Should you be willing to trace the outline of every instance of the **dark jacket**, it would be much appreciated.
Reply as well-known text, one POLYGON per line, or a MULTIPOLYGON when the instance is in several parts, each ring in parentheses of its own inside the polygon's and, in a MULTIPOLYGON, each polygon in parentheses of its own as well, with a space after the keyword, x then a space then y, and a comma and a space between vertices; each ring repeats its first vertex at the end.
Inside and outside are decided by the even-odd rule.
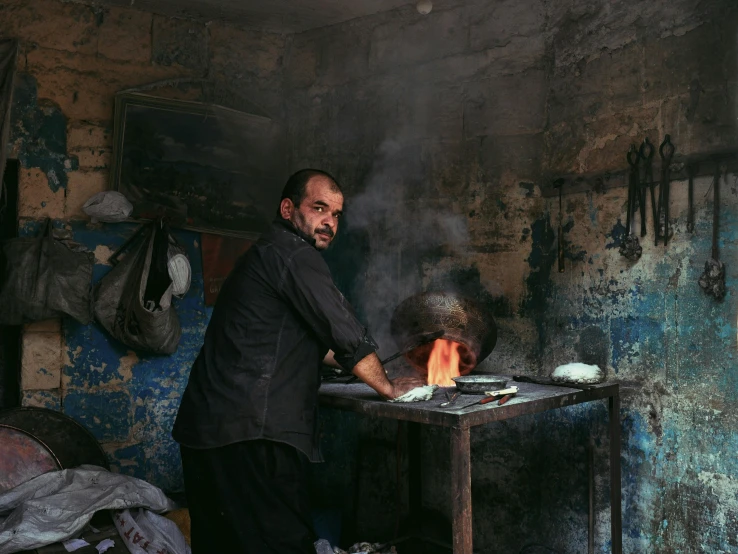
POLYGON ((363 358, 376 350, 376 344, 355 316, 352 308, 334 285, 328 267, 311 239, 298 232, 287 220, 277 220, 266 234, 240 258, 221 289, 206 332, 203 346, 193 366, 174 426, 173 437, 179 443, 192 448, 213 448, 244 440, 263 438, 287 443, 303 451, 313 461, 321 461, 317 432, 317 394, 320 383, 320 364, 329 349, 334 350, 336 360, 349 371, 363 358))

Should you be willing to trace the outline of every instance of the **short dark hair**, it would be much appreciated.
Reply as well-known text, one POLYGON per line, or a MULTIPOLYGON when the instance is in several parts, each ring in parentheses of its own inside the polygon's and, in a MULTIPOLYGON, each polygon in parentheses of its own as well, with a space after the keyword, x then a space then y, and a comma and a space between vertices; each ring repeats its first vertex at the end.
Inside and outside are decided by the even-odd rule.
POLYGON ((314 177, 322 176, 329 179, 334 186, 334 190, 338 192, 342 191, 336 179, 326 171, 316 169, 306 168, 296 172, 289 177, 283 189, 280 202, 286 198, 290 199, 297 208, 305 196, 306 184, 314 177))

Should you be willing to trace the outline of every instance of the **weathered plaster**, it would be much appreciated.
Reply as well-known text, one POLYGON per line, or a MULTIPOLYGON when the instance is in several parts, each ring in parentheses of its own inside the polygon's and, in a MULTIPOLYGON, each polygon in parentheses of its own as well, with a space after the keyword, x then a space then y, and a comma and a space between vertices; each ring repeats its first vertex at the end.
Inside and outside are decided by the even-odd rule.
MULTIPOLYGON (((81 207, 91 195, 109 188, 109 162, 112 146, 112 123, 115 92, 170 79, 186 81, 180 86, 163 86, 154 93, 224 104, 230 107, 279 116, 282 102, 279 91, 284 36, 239 29, 219 22, 211 25, 184 20, 172 20, 137 10, 83 6, 52 0, 0 0, 0 35, 19 37, 21 46, 11 122, 10 155, 20 160, 20 230, 23 235, 37 234, 42 217, 56 218, 55 226, 70 229, 74 238, 95 253, 94 283, 111 269, 108 258, 136 228, 131 225, 90 224, 81 207)), ((182 490, 179 452, 169 433, 190 368, 199 349, 210 312, 203 300, 199 233, 176 232, 187 252, 193 272, 191 289, 185 298, 174 302, 182 327, 182 339, 176 354, 168 357, 137 354, 106 335, 96 323, 84 326, 70 320, 37 323, 25 327, 21 398, 23 405, 48 407, 63 411, 89 428, 109 454, 113 468, 145 479, 168 490, 182 490)))
MULTIPOLYGON (((576 360, 603 365, 622 387, 624 552, 733 552, 738 502, 731 492, 738 474, 734 466, 736 317, 734 286, 738 259, 733 232, 737 202, 733 175, 723 190, 720 252, 728 267, 728 296, 721 304, 704 295, 696 284, 710 251, 711 206, 710 179, 698 179, 695 186, 697 228, 693 236, 686 232, 686 182, 674 182, 671 197, 674 238, 666 249, 645 236, 643 258, 631 265, 617 253, 624 234, 626 189, 564 195, 562 209, 566 270, 557 272, 558 198, 541 199, 540 186, 554 174, 622 171, 628 146, 648 136, 655 143, 669 132, 681 155, 736 147, 737 16, 732 2, 695 3, 681 0, 662 6, 625 2, 526 2, 442 7, 423 19, 407 12, 389 19, 378 16, 291 37, 286 61, 293 165, 321 165, 334 172, 349 191, 344 237, 329 256, 333 270, 389 354, 394 348, 385 325, 397 300, 422 287, 451 282, 458 289, 473 274, 495 299, 499 344, 482 369, 507 374, 523 371, 547 373, 560 363, 576 360), (341 40, 346 32, 355 38, 351 46, 341 40)), ((596 435, 596 551, 610 549, 605 405, 571 408, 473 431, 475 546, 481 551, 517 551, 538 544, 563 552, 586 552, 586 444, 590 430, 596 435)), ((330 490, 344 500, 359 491, 364 536, 391 536, 396 514, 386 512, 394 484, 395 425, 351 417, 341 426, 339 412, 325 415, 325 427, 339 425, 331 455, 351 460, 364 440, 378 466, 359 465, 361 479, 330 490), (364 485, 389 480, 389 489, 364 485)), ((428 429, 424 436, 424 506, 448 515, 448 434, 428 429)), ((325 481, 347 462, 331 459, 320 471, 325 481)))
MULTIPOLYGON (((394 347, 386 330, 393 306, 419 288, 441 283, 490 295, 500 330, 499 344, 482 369, 502 373, 550 371, 556 364, 574 359, 601 363, 622 386, 624 539, 626 552, 731 552, 736 550, 736 395, 738 383, 736 368, 736 184, 723 187, 721 251, 728 267, 728 297, 718 305, 695 285, 710 248, 709 178, 696 182, 697 226, 694 236, 685 232, 685 183, 671 186, 675 236, 667 249, 645 238, 643 258, 633 265, 622 260, 617 251, 624 234, 625 189, 565 195, 562 221, 567 247, 566 272, 556 271, 558 201, 541 197, 541 186, 551 174, 623 170, 627 147, 647 135, 655 142, 668 132, 682 155, 736 146, 737 19, 733 2, 674 0, 667 5, 630 2, 513 2, 440 6, 424 19, 409 8, 286 37, 172 21, 117 9, 107 11, 50 0, 4 0, 0 30, 23 40, 21 71, 14 110, 13 148, 28 179, 20 201, 30 217, 78 217, 85 196, 104 188, 115 91, 159 80, 208 76, 207 99, 287 116, 293 167, 318 165, 334 173, 347 191, 349 209, 335 249, 327 255, 338 282, 388 354, 394 347), (138 40, 130 51, 100 37, 103 27, 118 23, 138 40), (238 44, 250 45, 243 56, 234 50, 238 44)), ((476 429, 473 435, 475 538, 477 549, 517 552, 538 543, 564 553, 586 551, 586 448, 590 431, 595 435, 597 552, 609 548, 606 409, 597 403, 476 429)), ((181 488, 178 451, 167 435, 209 314, 202 304, 197 234, 180 233, 193 265, 193 290, 176 306, 185 330, 179 351, 170 358, 134 356, 95 327, 64 321, 61 388, 23 391, 24 404, 57 407, 91 427, 117 468, 171 489, 181 488)), ((346 519, 358 493, 361 538, 384 539, 394 531, 396 425, 331 411, 323 415, 327 464, 316 468, 316 493, 320 505, 341 507, 346 519)), ((429 429, 423 437, 425 507, 448 516, 448 434, 429 429)), ((131 227, 72 223, 75 238, 96 251, 95 280, 110 270, 105 257, 131 233, 131 227)), ((168 92, 192 98, 191 87, 168 92)))

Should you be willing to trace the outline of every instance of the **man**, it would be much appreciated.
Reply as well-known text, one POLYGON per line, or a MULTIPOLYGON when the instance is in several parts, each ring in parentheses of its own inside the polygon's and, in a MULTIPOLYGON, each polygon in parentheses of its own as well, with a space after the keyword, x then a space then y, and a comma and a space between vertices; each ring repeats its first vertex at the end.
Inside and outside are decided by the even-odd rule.
POLYGON ((417 378, 388 379, 376 353, 376 345, 335 286, 320 252, 329 246, 335 236, 343 208, 343 196, 336 180, 323 171, 304 169, 291 176, 284 188, 277 218, 268 232, 239 260, 221 289, 199 354, 192 369, 172 434, 180 442, 186 492, 192 523, 192 554, 314 554, 314 539, 308 492, 307 461, 321 461, 317 434, 317 392, 320 382, 320 363, 337 364, 351 371, 388 400, 426 383, 417 378))

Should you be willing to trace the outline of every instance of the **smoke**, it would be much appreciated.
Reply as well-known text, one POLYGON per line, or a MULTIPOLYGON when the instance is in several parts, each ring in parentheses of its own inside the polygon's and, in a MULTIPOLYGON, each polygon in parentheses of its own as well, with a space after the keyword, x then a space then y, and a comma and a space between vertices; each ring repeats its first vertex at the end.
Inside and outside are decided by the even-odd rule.
POLYGON ((452 213, 449 201, 441 199, 418 152, 417 145, 403 140, 401 134, 397 137, 384 141, 378 149, 368 177, 361 192, 348 198, 345 222, 347 235, 363 235, 367 250, 361 260, 353 295, 358 310, 365 317, 371 333, 380 345, 380 355, 385 356, 394 352, 397 347, 390 334, 390 322, 395 307, 407 297, 425 290, 425 286, 433 279, 438 260, 445 258, 464 258, 469 238, 465 217, 452 213))

